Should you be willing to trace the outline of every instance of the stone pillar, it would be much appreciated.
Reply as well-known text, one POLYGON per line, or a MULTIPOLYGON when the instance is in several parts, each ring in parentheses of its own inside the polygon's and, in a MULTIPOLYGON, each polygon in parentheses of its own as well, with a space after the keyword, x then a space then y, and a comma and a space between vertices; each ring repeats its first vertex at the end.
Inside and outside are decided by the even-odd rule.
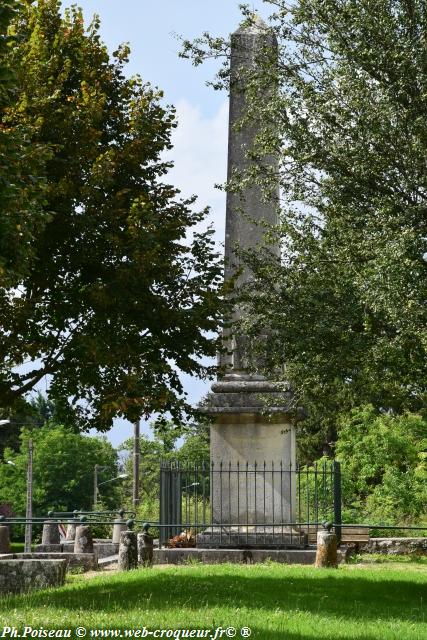
POLYGON ((121 540, 121 536, 122 532, 126 531, 126 526, 124 522, 123 521, 123 517, 119 517, 114 520, 113 527, 112 542, 116 544, 119 544, 121 540))
POLYGON ((76 529, 74 547, 74 553, 93 553, 94 551, 92 532, 90 526, 85 524, 79 524, 76 529))
MULTIPOLYGON (((227 352, 219 357, 224 376, 212 386, 212 393, 201 408, 215 419, 211 429, 211 461, 212 465, 211 492, 213 524, 271 525, 295 520, 295 429, 291 417, 291 393, 288 385, 275 383, 248 372, 247 350, 249 346, 244 335, 231 335, 227 330, 222 338, 227 352)), ((246 79, 259 62, 259 56, 268 56, 268 64, 277 65, 278 47, 274 34, 260 18, 256 17, 252 25, 239 28, 231 37, 230 102, 228 159, 228 176, 230 180, 236 172, 244 173, 254 161, 247 157, 255 139, 266 123, 241 123, 247 112, 246 79)), ((239 263, 236 248, 256 250, 262 249, 265 227, 277 223, 279 187, 277 157, 267 156, 259 160, 272 178, 270 197, 257 186, 249 185, 237 193, 227 192, 225 251, 225 280, 231 280, 237 269, 241 270, 236 283, 237 288, 250 281, 252 275, 247 267, 239 263)), ((277 242, 264 247, 277 260, 281 251, 277 242)), ((262 98, 266 101, 275 93, 274 84, 266 85, 262 98)), ((236 322, 242 318, 242 311, 237 305, 231 319, 236 322)), ((251 527, 255 534, 267 530, 251 527)), ((283 528, 276 531, 283 536, 283 528)))
MULTIPOLYGON (((247 115, 248 107, 246 95, 246 86, 248 78, 259 63, 259 56, 273 65, 277 65, 278 55, 278 45, 274 34, 259 17, 255 15, 253 25, 241 27, 231 35, 230 84, 228 153, 228 181, 232 180, 236 174, 242 175, 255 164, 248 156, 257 136, 267 124, 266 122, 241 122, 247 115)), ((279 174, 278 159, 269 155, 261 158, 257 164, 262 166, 272 175, 277 177, 273 187, 269 186, 269 194, 258 185, 251 183, 239 191, 227 190, 225 237, 225 280, 230 280, 240 271, 235 284, 237 288, 251 280, 252 274, 237 254, 236 249, 267 250, 276 257, 280 256, 279 242, 266 244, 264 240, 266 225, 273 226, 278 223, 279 187, 278 178, 279 174)), ((230 375, 246 374, 245 357, 246 340, 242 335, 231 335, 227 330, 224 335, 224 344, 227 348, 227 353, 223 352, 220 356, 220 362, 230 375)), ((268 98, 274 94, 274 86, 268 78, 262 95, 263 102, 268 102, 268 98)), ((241 309, 237 306, 233 309, 232 320, 237 322, 242 316, 241 309)))
POLYGON ((55 520, 44 521, 42 537, 42 546, 55 545, 60 545, 60 535, 58 527, 58 522, 55 520))
POLYGON ((65 537, 66 542, 73 542, 75 539, 76 534, 76 530, 78 523, 76 520, 69 520, 67 524, 66 535, 66 539, 65 537))
POLYGON ((137 535, 134 531, 126 530, 121 533, 118 562, 118 568, 125 571, 137 568, 138 563, 137 535))
POLYGON ((153 563, 153 553, 154 549, 153 542, 153 537, 149 534, 147 529, 144 529, 142 533, 139 533, 137 537, 138 557, 138 563, 145 567, 151 567, 153 563))
POLYGON ((315 566, 319 568, 337 568, 338 564, 337 553, 337 541, 336 534, 326 529, 318 531, 317 536, 317 548, 315 566))
POLYGON ((0 525, 0 554, 7 554, 11 552, 10 543, 10 536, 9 527, 6 525, 0 525))

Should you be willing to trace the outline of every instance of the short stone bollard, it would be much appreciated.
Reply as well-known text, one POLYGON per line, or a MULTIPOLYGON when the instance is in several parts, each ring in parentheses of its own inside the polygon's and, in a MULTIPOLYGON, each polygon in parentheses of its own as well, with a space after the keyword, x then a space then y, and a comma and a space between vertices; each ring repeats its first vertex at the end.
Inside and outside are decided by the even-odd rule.
POLYGON ((67 522, 66 536, 65 539, 66 542, 71 542, 75 541, 76 532, 77 524, 78 524, 75 520, 71 520, 67 522))
POLYGON ((42 545, 60 545, 60 535, 58 526, 58 522, 55 520, 44 521, 42 537, 42 545))
POLYGON ((81 524, 76 527, 74 546, 74 553, 94 553, 94 549, 92 533, 90 526, 85 524, 81 524))
POLYGON ((118 569, 126 571, 137 568, 138 564, 137 534, 132 530, 133 525, 133 521, 128 521, 128 529, 121 533, 118 558, 118 569))
POLYGON ((0 525, 0 554, 7 554, 11 552, 10 541, 10 536, 9 527, 6 525, 0 525))
POLYGON ((331 531, 332 525, 325 523, 324 525, 325 529, 317 532, 317 546, 315 566, 319 568, 338 568, 337 549, 337 541, 336 534, 331 531))
POLYGON ((125 513, 123 510, 119 512, 119 517, 114 520, 113 526, 112 543, 119 544, 121 540, 121 533, 125 531, 126 530, 126 526, 123 522, 124 514, 125 513))
POLYGON ((138 552, 138 563, 145 567, 151 567, 153 564, 153 549, 154 551, 153 537, 148 533, 149 525, 144 523, 142 533, 138 534, 137 538, 138 552))

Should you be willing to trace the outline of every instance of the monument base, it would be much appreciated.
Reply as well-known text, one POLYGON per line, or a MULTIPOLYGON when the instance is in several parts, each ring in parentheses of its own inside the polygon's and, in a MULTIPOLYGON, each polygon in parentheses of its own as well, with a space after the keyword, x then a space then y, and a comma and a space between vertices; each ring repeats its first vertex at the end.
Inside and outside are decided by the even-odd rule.
POLYGON ((303 549, 307 547, 308 543, 308 539, 307 534, 296 528, 291 527, 254 525, 226 526, 214 526, 208 528, 197 536, 197 548, 224 548, 241 549, 248 548, 277 549, 303 549))
POLYGON ((245 547, 282 548, 303 548, 306 544, 305 534, 292 524, 296 521, 297 503, 296 430, 290 413, 291 393, 288 386, 252 377, 247 374, 234 372, 212 386, 212 390, 203 407, 204 411, 215 419, 210 428, 210 451, 211 455, 210 486, 212 518, 213 525, 198 537, 198 546, 241 548, 245 547))

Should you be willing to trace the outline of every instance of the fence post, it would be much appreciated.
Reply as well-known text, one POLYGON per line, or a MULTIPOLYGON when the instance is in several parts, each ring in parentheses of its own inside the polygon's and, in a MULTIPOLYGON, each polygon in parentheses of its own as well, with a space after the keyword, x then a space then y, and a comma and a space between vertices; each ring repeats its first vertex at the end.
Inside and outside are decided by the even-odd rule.
POLYGON ((334 516, 335 530, 337 541, 338 546, 341 541, 341 532, 342 516, 341 505, 342 501, 341 480, 341 464, 337 461, 333 461, 333 475, 334 481, 333 486, 333 496, 334 516))
MULTIPOLYGON (((159 517, 160 525, 162 525, 166 523, 166 519, 167 517, 165 512, 166 508, 166 498, 165 494, 166 490, 166 485, 165 480, 167 476, 166 472, 164 468, 164 463, 162 460, 160 467, 160 494, 159 517)), ((159 546, 161 549, 165 541, 166 537, 164 527, 160 526, 159 533, 159 546)))

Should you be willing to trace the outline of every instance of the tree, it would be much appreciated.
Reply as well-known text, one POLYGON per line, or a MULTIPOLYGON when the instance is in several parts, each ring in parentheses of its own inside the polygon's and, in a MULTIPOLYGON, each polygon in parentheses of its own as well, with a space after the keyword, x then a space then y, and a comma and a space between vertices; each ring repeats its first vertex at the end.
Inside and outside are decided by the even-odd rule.
POLYGON ((17 452, 20 448, 21 441, 20 436, 22 429, 35 427, 50 426, 54 429, 58 424, 62 424, 68 429, 77 433, 83 429, 78 419, 78 413, 72 412, 63 399, 51 399, 39 392, 28 401, 22 398, 11 407, 8 411, 2 410, 1 419, 6 419, 10 422, 0 426, 0 458, 2 457, 6 448, 10 448, 17 452), (61 418, 66 420, 61 423, 61 418))
MULTIPOLYGON (((5 452, 5 459, 11 460, 15 466, 0 463, 0 493, 2 501, 9 503, 15 513, 21 515, 25 513, 26 497, 26 474, 29 437, 33 440, 34 451, 33 472, 33 496, 35 516, 44 516, 51 510, 60 511, 91 510, 93 505, 93 484, 95 463, 106 468, 107 479, 117 476, 117 453, 105 437, 90 437, 75 433, 60 425, 49 424, 43 427, 31 429, 26 428, 21 431, 21 450, 17 453, 7 448, 5 452)), ((119 489, 117 483, 108 483, 102 488, 102 502, 110 509, 120 508, 119 489)))
POLYGON ((426 420, 415 414, 407 414, 396 416, 389 414, 378 415, 372 406, 366 406, 361 409, 353 410, 348 417, 343 418, 336 446, 336 453, 343 466, 343 505, 345 517, 351 522, 358 521, 362 518, 371 522, 405 523, 421 521, 425 514, 427 499, 427 427, 426 420))
POLYGON ((123 74, 129 51, 127 47, 119 47, 110 61, 106 48, 99 40, 97 16, 85 32, 81 10, 73 6, 61 17, 59 0, 41 0, 37 4, 25 3, 15 23, 16 38, 10 55, 17 74, 19 91, 6 112, 7 125, 30 129, 32 149, 48 147, 51 155, 45 164, 46 189, 43 210, 48 219, 32 240, 26 271, 12 288, 4 284, 1 289, 0 324, 0 406, 10 406, 47 375, 53 376, 49 394, 56 399, 70 398, 84 425, 107 430, 116 414, 132 420, 158 412, 170 412, 178 422, 189 412, 178 371, 204 377, 213 371, 202 363, 202 357, 214 355, 222 305, 220 292, 222 266, 213 248, 212 231, 200 232, 196 229, 207 211, 193 212, 194 199, 180 200, 176 189, 162 181, 171 165, 162 161, 162 153, 171 147, 170 136, 175 124, 173 109, 162 106, 161 94, 137 78, 127 79, 123 74), (16 368, 29 360, 32 364, 30 371, 16 368))
POLYGON ((8 107, 14 102, 18 88, 16 70, 11 61, 10 52, 16 41, 10 26, 21 3, 14 0, 5 0, 0 6, 0 212, 0 307, 6 308, 8 300, 8 292, 19 285, 21 279, 27 274, 30 261, 34 257, 31 243, 38 231, 43 227, 47 214, 42 211, 43 181, 39 176, 46 156, 46 150, 38 144, 30 144, 31 131, 29 127, 9 122, 7 116, 8 107))
MULTIPOLYGON (((201 467, 205 465, 206 475, 209 475, 209 431, 202 419, 202 423, 194 423, 184 429, 172 423, 168 423, 159 427, 156 423, 152 423, 153 439, 143 435, 140 438, 140 474, 141 484, 140 489, 141 499, 137 511, 138 519, 150 521, 158 521, 160 516, 160 504, 161 462, 176 462, 183 470, 181 478, 183 487, 191 476, 191 483, 195 477, 191 470, 196 462, 201 467)), ((132 496, 133 459, 131 454, 133 447, 133 440, 129 439, 123 443, 122 448, 130 452, 125 465, 128 480, 123 482, 124 493, 128 496, 132 496)), ((128 498, 122 500, 131 510, 134 506, 128 498)))
MULTIPOLYGON (((248 179, 265 183, 262 158, 272 152, 280 156, 281 222, 279 231, 283 253, 282 264, 247 253, 245 257, 254 272, 254 280, 241 295, 247 310, 246 321, 240 329, 252 338, 252 349, 261 353, 266 373, 283 371, 283 377, 293 384, 295 407, 303 405, 310 415, 301 425, 299 442, 305 457, 312 457, 335 439, 339 413, 369 402, 378 410, 418 411, 425 407, 427 362, 426 301, 427 288, 426 265, 422 258, 427 236, 427 189, 425 163, 427 140, 425 135, 427 71, 425 63, 426 1, 380 0, 374 4, 368 0, 299 0, 290 4, 282 0, 266 0, 275 10, 270 21, 279 41, 280 59, 277 68, 266 51, 259 50, 259 66, 247 72, 247 111, 244 120, 265 123, 249 154, 256 161, 249 174, 238 176, 228 188, 240 188, 248 179), (268 104, 262 91, 266 77, 279 88, 268 104), (260 342, 258 335, 268 335, 268 340, 260 342)), ((192 56, 196 65, 208 55, 228 55, 226 41, 206 36, 193 43, 184 42, 183 56, 192 56)), ((227 71, 222 69, 217 86, 227 85, 227 71)), ((245 20, 254 20, 246 8, 245 20)))

